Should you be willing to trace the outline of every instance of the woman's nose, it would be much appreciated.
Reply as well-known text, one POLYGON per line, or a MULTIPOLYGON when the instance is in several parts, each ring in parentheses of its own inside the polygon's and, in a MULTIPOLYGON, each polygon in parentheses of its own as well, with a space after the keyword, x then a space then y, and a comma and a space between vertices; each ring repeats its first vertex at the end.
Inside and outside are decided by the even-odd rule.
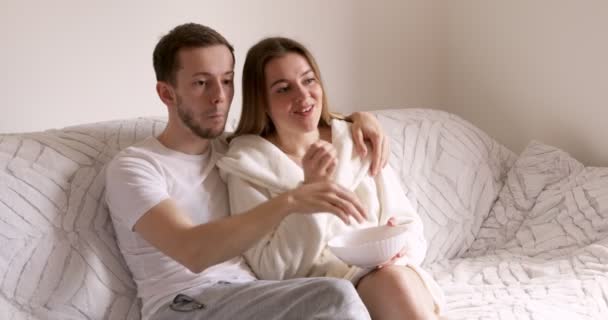
POLYGON ((295 92, 296 96, 296 100, 297 102, 301 102, 305 100, 308 96, 309 94, 307 88, 301 85, 298 85, 296 88, 295 92))

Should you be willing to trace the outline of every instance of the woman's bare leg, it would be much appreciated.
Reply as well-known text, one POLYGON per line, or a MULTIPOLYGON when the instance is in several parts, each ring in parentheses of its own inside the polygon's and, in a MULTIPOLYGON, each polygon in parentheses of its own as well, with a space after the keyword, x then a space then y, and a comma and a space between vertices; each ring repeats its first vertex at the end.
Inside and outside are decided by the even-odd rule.
POLYGON ((373 320, 412 319, 420 319, 429 320, 438 318, 434 311, 435 307, 434 302, 430 293, 417 273, 409 267, 397 266, 392 265, 384 267, 371 272, 362 278, 357 285, 357 289, 373 320))

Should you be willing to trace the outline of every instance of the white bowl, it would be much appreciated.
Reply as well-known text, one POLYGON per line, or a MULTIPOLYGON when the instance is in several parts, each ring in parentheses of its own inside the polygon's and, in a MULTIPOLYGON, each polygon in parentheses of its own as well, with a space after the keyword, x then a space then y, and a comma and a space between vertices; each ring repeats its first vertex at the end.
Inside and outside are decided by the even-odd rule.
POLYGON ((335 255, 349 265, 353 265, 364 268, 372 268, 388 261, 403 249, 409 235, 408 231, 410 228, 406 225, 390 226, 385 225, 350 231, 344 234, 334 237, 328 242, 328 246, 335 255))

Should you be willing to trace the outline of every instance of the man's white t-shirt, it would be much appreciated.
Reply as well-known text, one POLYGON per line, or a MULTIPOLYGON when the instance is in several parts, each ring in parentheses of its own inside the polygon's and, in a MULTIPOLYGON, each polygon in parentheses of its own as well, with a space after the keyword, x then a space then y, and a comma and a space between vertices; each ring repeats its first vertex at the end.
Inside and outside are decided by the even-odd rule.
POLYGON ((120 152, 106 167, 106 200, 109 207, 119 246, 137 286, 138 295, 142 300, 142 318, 147 319, 163 305, 171 301, 177 293, 204 288, 218 281, 240 282, 255 280, 254 276, 242 258, 238 257, 211 267, 198 274, 192 272, 148 243, 137 233, 133 231, 133 226, 143 214, 162 201, 171 198, 177 203, 196 225, 229 216, 229 207, 227 187, 220 177, 215 163, 222 154, 225 148, 221 141, 215 141, 204 155, 188 155, 165 147, 153 136, 120 152))

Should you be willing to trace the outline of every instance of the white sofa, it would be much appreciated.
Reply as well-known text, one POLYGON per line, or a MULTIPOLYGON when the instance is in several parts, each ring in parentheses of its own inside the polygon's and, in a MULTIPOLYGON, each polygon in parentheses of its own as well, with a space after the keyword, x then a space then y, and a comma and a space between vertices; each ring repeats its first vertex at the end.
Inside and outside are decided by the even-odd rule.
MULTIPOLYGON (((416 109, 375 111, 392 141, 391 164, 399 174, 405 190, 424 220, 429 249, 425 265, 445 291, 447 300, 446 315, 447 319, 608 319, 608 168, 587 168, 559 149, 533 142, 519 157, 469 123, 456 116, 440 111, 416 109)), ((89 124, 41 132, 0 135, 0 315, 2 319, 139 319, 139 302, 135 296, 135 287, 114 240, 112 227, 104 201, 104 164, 119 150, 163 129, 164 119, 142 118, 89 124)))

